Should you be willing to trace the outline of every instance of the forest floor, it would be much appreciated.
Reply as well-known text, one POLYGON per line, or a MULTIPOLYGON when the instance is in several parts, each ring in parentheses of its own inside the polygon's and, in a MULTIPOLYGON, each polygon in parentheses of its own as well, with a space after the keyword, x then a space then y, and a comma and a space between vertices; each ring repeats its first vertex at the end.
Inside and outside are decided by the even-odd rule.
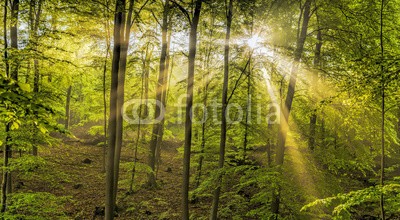
MULTIPOLYGON (((52 170, 46 170, 47 174, 38 173, 38 176, 47 176, 44 178, 34 178, 14 177, 14 185, 21 181, 23 186, 16 190, 16 192, 48 192, 58 196, 69 196, 70 198, 66 208, 68 217, 72 219, 102 219, 101 215, 103 211, 105 194, 105 175, 102 171, 103 149, 84 140, 80 139, 80 141, 70 141, 59 144, 40 151, 39 155, 46 160, 52 170), (95 216, 97 211, 98 216, 95 216)), ((180 190, 182 171, 181 160, 178 156, 177 148, 181 144, 167 141, 164 145, 162 156, 162 168, 158 171, 159 187, 155 189, 149 189, 144 187, 146 178, 144 169, 140 169, 139 164, 138 165, 133 194, 129 194, 129 181, 120 181, 119 185, 118 200, 118 205, 119 219, 178 219, 180 211, 180 190)), ((124 147, 121 156, 121 165, 120 180, 129 180, 131 175, 131 169, 126 167, 132 163, 133 151, 132 147, 124 147)), ((144 163, 146 159, 143 152, 138 156, 138 163, 144 163)))
MULTIPOLYGON (((70 196, 70 201, 67 205, 67 215, 72 219, 102 219, 100 210, 104 207, 105 189, 105 175, 102 171, 103 149, 92 140, 81 136, 78 140, 68 140, 47 149, 41 149, 40 154, 49 164, 50 170, 46 170, 45 178, 38 178, 22 179, 14 176, 14 182, 24 181, 23 187, 17 190, 21 192, 49 192, 57 196, 70 196)), ((182 159, 177 149, 183 144, 177 141, 165 141, 162 151, 161 166, 157 174, 159 187, 155 189, 147 189, 146 184, 146 169, 139 164, 145 164, 147 160, 145 152, 139 152, 137 171, 134 184, 134 194, 129 193, 131 170, 134 152, 132 143, 126 143, 121 155, 121 167, 118 197, 118 209, 119 219, 179 219, 180 213, 180 194, 182 174, 182 159)), ((284 176, 291 185, 282 190, 287 193, 288 202, 297 203, 298 209, 316 199, 333 195, 338 187, 334 177, 328 178, 318 167, 307 149, 305 144, 290 134, 287 143, 284 171, 284 176)), ((191 211, 199 216, 206 216, 210 205, 201 202, 191 205, 191 211)), ((314 212, 305 214, 299 219, 313 219, 314 212)), ((267 160, 259 153, 258 160, 267 160)), ((317 210, 319 213, 324 210, 317 210)))

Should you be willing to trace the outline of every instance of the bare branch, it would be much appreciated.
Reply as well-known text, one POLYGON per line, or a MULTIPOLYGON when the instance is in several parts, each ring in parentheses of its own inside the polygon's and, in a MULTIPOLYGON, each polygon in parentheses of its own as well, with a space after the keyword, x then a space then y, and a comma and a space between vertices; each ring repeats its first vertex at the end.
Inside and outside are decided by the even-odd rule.
POLYGON ((192 22, 191 19, 191 15, 190 17, 189 12, 178 3, 174 0, 171 0, 172 3, 179 8, 181 12, 185 15, 191 25, 192 22))
POLYGON ((163 26, 162 25, 152 10, 151 12, 155 20, 158 24, 159 26, 163 26))
MULTIPOLYGON (((249 58, 245 66, 240 75, 238 79, 236 80, 235 85, 228 99, 227 98, 227 103, 225 104, 228 104, 232 97, 234 93, 237 88, 242 77, 246 71, 247 68, 250 62, 251 58, 249 58)), ((246 75, 248 75, 247 73, 246 75)))

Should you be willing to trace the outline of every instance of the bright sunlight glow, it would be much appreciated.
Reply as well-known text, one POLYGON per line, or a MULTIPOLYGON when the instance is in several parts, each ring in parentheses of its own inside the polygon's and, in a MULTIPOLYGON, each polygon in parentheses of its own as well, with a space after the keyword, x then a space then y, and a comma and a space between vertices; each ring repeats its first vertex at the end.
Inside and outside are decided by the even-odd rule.
POLYGON ((253 36, 249 39, 247 40, 247 44, 250 48, 255 49, 260 46, 260 44, 263 40, 263 39, 256 35, 253 36))

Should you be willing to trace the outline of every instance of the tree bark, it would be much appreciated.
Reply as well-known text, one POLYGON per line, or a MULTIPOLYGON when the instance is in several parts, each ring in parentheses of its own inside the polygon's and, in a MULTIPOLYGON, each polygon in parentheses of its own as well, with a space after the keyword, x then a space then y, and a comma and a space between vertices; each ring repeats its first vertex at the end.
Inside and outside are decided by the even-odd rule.
MULTIPOLYGON (((5 212, 6 208, 7 196, 8 194, 12 193, 12 181, 11 172, 7 170, 9 165, 9 158, 12 158, 12 148, 11 144, 12 140, 10 135, 11 127, 12 123, 11 122, 6 125, 6 137, 4 157, 3 172, 2 195, 2 203, 1 212, 5 212)), ((15 51, 18 50, 18 36, 19 4, 19 0, 13 0, 11 7, 11 13, 12 21, 11 19, 12 25, 10 30, 11 32, 10 36, 11 38, 11 46, 15 51)), ((13 61, 11 67, 11 78, 16 81, 18 81, 18 64, 16 61, 15 53, 12 54, 13 61)), ((7 18, 6 14, 5 14, 5 19, 7 18)), ((5 13, 7 12, 5 9, 5 13)), ((5 22, 6 25, 6 19, 5 22)))
POLYGON ((185 118, 185 141, 184 145, 183 166, 183 174, 182 197, 182 210, 183 214, 182 216, 184 220, 189 220, 189 201, 190 167, 191 146, 192 138, 192 113, 191 109, 193 105, 193 87, 194 83, 195 63, 197 44, 197 29, 200 17, 201 8, 202 4, 202 0, 196 0, 195 5, 192 22, 190 26, 189 45, 188 68, 187 91, 186 109, 185 118))
POLYGON ((397 137, 400 144, 400 103, 398 104, 397 117, 397 137))
MULTIPOLYGON (((40 18, 42 10, 42 6, 43 0, 39 0, 36 7, 36 0, 31 0, 30 3, 30 14, 29 12, 30 20, 30 44, 32 44, 32 48, 36 53, 38 46, 38 33, 40 21, 40 18)), ((40 77, 39 66, 39 60, 34 56, 33 68, 34 70, 34 77, 33 92, 37 94, 39 93, 39 81, 40 77)), ((32 154, 37 157, 38 151, 36 143, 36 141, 34 141, 32 148, 32 154)), ((37 133, 37 129, 35 129, 34 132, 37 133)), ((37 114, 37 112, 34 113, 37 114)))
MULTIPOLYGON (((311 151, 313 151, 315 147, 316 126, 317 120, 317 113, 315 107, 310 117, 310 122, 309 137, 308 146, 311 151)), ((318 24, 317 29, 318 27, 317 36, 317 42, 315 48, 315 54, 313 64, 314 64, 314 68, 318 69, 320 66, 321 55, 322 43, 322 33, 318 24)), ((314 86, 317 82, 318 74, 310 73, 313 74, 311 78, 312 80, 310 84, 310 91, 311 99, 315 101, 314 99, 315 99, 313 91, 316 87, 314 86)), ((318 22, 318 14, 316 14, 317 18, 317 24, 318 22)))
POLYGON ((143 60, 142 71, 142 76, 141 93, 139 113, 139 120, 136 140, 135 144, 134 155, 134 162, 133 167, 131 173, 131 177, 129 193, 133 193, 133 188, 136 171, 136 166, 138 158, 137 155, 138 155, 138 151, 140 139, 141 131, 141 119, 143 111, 143 105, 142 107, 143 102, 144 88, 145 77, 144 76, 146 73, 146 67, 148 52, 148 45, 147 43, 146 49, 145 56, 143 60))
POLYGON ((6 0, 5 3, 4 8, 3 25, 3 29, 4 47, 4 51, 5 69, 6 77, 10 77, 9 69, 8 52, 8 47, 7 30, 7 23, 8 5, 8 0, 6 0))
MULTIPOLYGON (((231 28, 233 13, 233 0, 229 0, 229 2, 226 6, 226 20, 227 22, 226 27, 226 31, 224 51, 224 76, 222 96, 222 108, 221 129, 220 144, 219 159, 218 168, 221 169, 224 167, 226 142, 227 124, 226 114, 228 95, 229 74, 230 48, 230 38, 231 28)), ((211 212, 210 219, 216 220, 218 215, 218 210, 219 200, 221 188, 222 176, 218 176, 217 185, 214 191, 213 196, 213 200, 211 212)))
POLYGON ((105 213, 105 220, 112 220, 114 217, 115 202, 114 197, 114 190, 115 186, 114 177, 114 165, 116 145, 117 133, 117 120, 118 103, 117 101, 119 97, 118 91, 119 77, 119 67, 121 52, 121 34, 123 27, 122 19, 125 6, 125 0, 117 0, 116 5, 116 12, 114 18, 114 42, 113 55, 111 77, 110 104, 109 131, 109 145, 107 157, 106 182, 106 190, 105 213))
POLYGON ((114 200, 115 204, 117 196, 119 173, 120 160, 123 138, 123 120, 121 111, 124 103, 124 89, 125 77, 127 62, 127 58, 129 46, 130 33, 132 24, 133 7, 135 2, 134 0, 130 0, 129 2, 128 17, 124 13, 122 17, 121 35, 120 33, 121 41, 121 50, 119 63, 118 82, 118 87, 117 91, 118 95, 117 104, 117 110, 116 114, 117 120, 116 127, 117 125, 116 140, 116 145, 114 163, 114 194, 113 192, 114 200))
MULTIPOLYGON (((167 98, 167 94, 169 87, 169 77, 170 55, 170 50, 171 38, 172 34, 171 29, 172 22, 170 20, 169 23, 169 29, 168 33, 169 32, 167 40, 167 48, 164 75, 164 82, 161 102, 164 107, 165 112, 166 111, 168 99, 167 98)), ((164 130, 165 120, 165 115, 164 113, 164 117, 162 117, 158 134, 158 138, 156 148, 156 180, 161 160, 161 149, 163 141, 164 130)))
MULTIPOLYGON (((202 173, 202 169, 204 157, 206 142, 206 138, 205 136, 207 124, 207 118, 208 96, 209 79, 210 71, 210 58, 212 49, 211 44, 212 46, 212 40, 214 32, 212 28, 210 31, 209 39, 210 43, 208 49, 205 59, 206 61, 205 68, 207 72, 205 76, 203 74, 203 96, 204 94, 203 101, 204 110, 203 113, 203 121, 201 131, 201 140, 200 153, 197 170, 196 183, 196 188, 200 187, 200 182, 202 173)), ((212 20, 212 26, 216 25, 215 24, 215 19, 213 15, 212 20)))
POLYGON ((70 123, 70 105, 72 89, 72 86, 70 85, 67 90, 66 105, 66 116, 65 125, 65 129, 69 129, 70 123))
MULTIPOLYGON (((107 19, 105 23, 106 35, 106 54, 103 67, 103 104, 104 108, 103 111, 104 129, 103 127, 104 134, 103 155, 102 168, 102 172, 106 172, 106 162, 107 132, 107 103, 106 90, 107 68, 107 64, 111 45, 110 41, 111 35, 110 37, 109 23, 109 19, 108 15, 106 15, 106 19, 107 19)), ((108 1, 106 1, 107 8, 109 6, 108 1)), ((106 8, 104 13, 108 13, 106 8)))
MULTIPOLYGON (((169 0, 166 0, 164 7, 163 15, 162 30, 162 44, 160 60, 158 82, 156 90, 156 100, 162 104, 162 100, 165 87, 167 81, 165 77, 166 65, 167 50, 168 44, 167 40, 168 26, 169 2, 169 0)), ((149 187, 156 187, 155 171, 156 157, 156 151, 158 142, 160 137, 159 137, 161 129, 161 122, 158 122, 153 125, 152 136, 150 144, 149 165, 153 172, 148 174, 148 183, 149 187)), ((164 117, 165 112, 162 112, 163 108, 156 106, 154 119, 158 118, 159 116, 164 117)))
POLYGON ((245 163, 246 159, 248 140, 249 119, 249 118, 251 114, 251 60, 249 63, 249 71, 247 81, 247 103, 246 107, 245 124, 245 129, 243 145, 243 159, 242 157, 243 163, 245 163))
POLYGON ((15 80, 16 81, 18 81, 18 66, 19 68, 18 58, 15 53, 18 48, 18 22, 19 4, 19 0, 13 0, 13 2, 11 6, 11 20, 12 24, 10 30, 11 44, 11 48, 15 49, 14 50, 12 54, 11 76, 11 78, 15 80))
POLYGON ((385 91, 386 84, 385 75, 385 71, 383 62, 385 57, 384 56, 383 26, 384 26, 383 16, 385 4, 385 0, 381 0, 380 17, 380 39, 381 59, 380 63, 381 77, 381 97, 382 101, 381 106, 381 162, 380 166, 381 170, 380 183, 382 190, 380 194, 380 204, 381 220, 385 220, 384 195, 383 189, 384 185, 385 175, 385 124, 385 110, 386 112, 385 100, 386 96, 385 91))
MULTIPOLYGON (((2 213, 5 212, 6 208, 7 198, 7 189, 9 184, 10 184, 8 176, 11 173, 6 170, 3 170, 2 189, 1 187, 2 192, 1 203, 1 210, 0 210, 2 213)), ((10 146, 6 143, 8 143, 11 141, 11 137, 9 135, 10 130, 10 126, 8 125, 7 124, 5 132, 7 133, 5 149, 3 161, 4 164, 4 168, 6 169, 8 168, 9 156, 10 146)))
POLYGON ((310 125, 309 140, 308 142, 309 148, 312 152, 313 151, 315 147, 315 143, 316 127, 317 117, 316 110, 314 110, 310 117, 310 125))

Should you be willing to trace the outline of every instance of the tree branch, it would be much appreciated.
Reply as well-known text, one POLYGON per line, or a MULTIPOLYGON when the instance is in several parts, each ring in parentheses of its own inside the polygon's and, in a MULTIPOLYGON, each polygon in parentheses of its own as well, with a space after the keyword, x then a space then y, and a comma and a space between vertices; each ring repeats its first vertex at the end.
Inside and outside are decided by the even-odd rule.
POLYGON ((235 85, 228 99, 227 98, 227 103, 225 104, 228 104, 232 97, 239 84, 240 81, 244 73, 245 73, 248 66, 250 62, 251 58, 249 58, 245 66, 240 75, 238 79, 236 80, 235 85))
POLYGON ((181 12, 185 15, 188 20, 190 24, 192 23, 191 18, 188 11, 184 8, 178 3, 174 0, 171 0, 172 3, 179 8, 181 12))

